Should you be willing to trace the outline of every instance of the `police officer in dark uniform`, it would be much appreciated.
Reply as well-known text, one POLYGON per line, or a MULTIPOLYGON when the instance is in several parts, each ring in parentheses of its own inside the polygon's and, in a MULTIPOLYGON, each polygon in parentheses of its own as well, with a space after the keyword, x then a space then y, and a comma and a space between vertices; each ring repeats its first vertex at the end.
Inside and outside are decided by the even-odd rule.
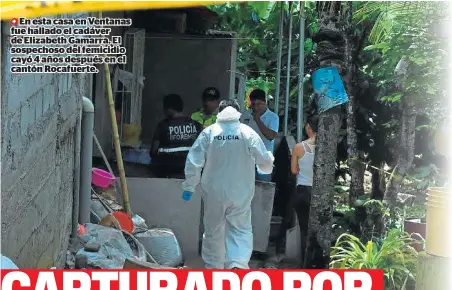
POLYGON ((158 124, 154 134, 151 151, 152 163, 152 170, 157 177, 164 178, 179 178, 184 179, 184 171, 185 163, 188 152, 202 130, 202 126, 191 118, 183 114, 183 102, 180 96, 176 94, 171 94, 164 97, 163 104, 163 108, 166 118, 158 124))

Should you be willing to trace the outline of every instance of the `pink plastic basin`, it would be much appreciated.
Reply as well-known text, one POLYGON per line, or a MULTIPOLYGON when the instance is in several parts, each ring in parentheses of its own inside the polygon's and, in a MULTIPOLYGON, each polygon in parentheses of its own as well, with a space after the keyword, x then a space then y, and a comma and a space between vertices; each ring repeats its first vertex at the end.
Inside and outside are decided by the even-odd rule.
POLYGON ((116 181, 116 178, 108 172, 97 168, 93 168, 92 171, 92 184, 102 188, 107 188, 116 181))

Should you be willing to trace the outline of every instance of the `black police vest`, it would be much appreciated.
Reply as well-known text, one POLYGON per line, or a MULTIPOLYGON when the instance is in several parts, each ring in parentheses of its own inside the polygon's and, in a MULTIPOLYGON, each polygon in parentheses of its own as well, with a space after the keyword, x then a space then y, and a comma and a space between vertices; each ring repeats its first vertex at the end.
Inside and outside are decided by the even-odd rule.
POLYGON ((175 118, 167 119, 160 123, 158 130, 159 130, 159 137, 160 141, 157 156, 155 162, 169 169, 183 172, 183 170, 188 152, 202 130, 202 126, 188 117, 177 117, 175 118))
POLYGON ((161 125, 160 132, 160 138, 159 153, 167 153, 188 152, 198 136, 201 131, 200 125, 188 117, 178 117, 165 120, 161 125))

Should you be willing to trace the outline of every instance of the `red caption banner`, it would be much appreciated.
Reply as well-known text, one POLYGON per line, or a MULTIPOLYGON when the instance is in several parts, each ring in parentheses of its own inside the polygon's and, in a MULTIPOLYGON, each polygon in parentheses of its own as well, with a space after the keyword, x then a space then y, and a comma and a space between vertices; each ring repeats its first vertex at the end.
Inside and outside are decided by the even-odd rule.
POLYGON ((13 270, 1 270, 1 290, 127 290, 384 290, 383 271, 379 270, 360 271, 348 270, 321 271, 317 270, 243 270, 231 271, 197 270, 85 270, 13 270))

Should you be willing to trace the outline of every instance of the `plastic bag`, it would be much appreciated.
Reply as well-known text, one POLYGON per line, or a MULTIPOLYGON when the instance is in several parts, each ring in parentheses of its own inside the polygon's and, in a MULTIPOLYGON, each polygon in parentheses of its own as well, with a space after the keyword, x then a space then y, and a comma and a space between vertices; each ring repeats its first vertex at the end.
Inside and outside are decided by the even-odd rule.
POLYGON ((135 234, 147 231, 148 229, 148 227, 145 220, 140 216, 136 214, 133 214, 132 219, 134 225, 134 229, 133 234, 135 234))
POLYGON ((146 249, 159 265, 167 267, 177 267, 183 265, 183 257, 181 249, 178 241, 173 231, 169 229, 159 228, 154 228, 156 229, 151 229, 145 232, 136 234, 135 236, 139 242, 143 244, 146 249))
POLYGON ((319 112, 317 113, 322 113, 332 108, 343 104, 348 102, 348 96, 345 89, 342 79, 336 67, 332 66, 319 69, 314 72, 312 78, 313 89, 316 94, 316 101, 319 112))
POLYGON ((1 255, 0 254, 1 258, 0 269, 5 269, 3 270, 12 269, 19 269, 12 260, 5 256, 1 255))
POLYGON ((122 231, 94 224, 86 224, 86 235, 79 237, 86 243, 90 242, 100 244, 100 248, 98 252, 89 252, 81 248, 76 254, 82 254, 87 256, 89 266, 94 268, 109 269, 121 269, 126 258, 132 258, 141 261, 146 261, 146 254, 143 246, 130 235, 122 231))

